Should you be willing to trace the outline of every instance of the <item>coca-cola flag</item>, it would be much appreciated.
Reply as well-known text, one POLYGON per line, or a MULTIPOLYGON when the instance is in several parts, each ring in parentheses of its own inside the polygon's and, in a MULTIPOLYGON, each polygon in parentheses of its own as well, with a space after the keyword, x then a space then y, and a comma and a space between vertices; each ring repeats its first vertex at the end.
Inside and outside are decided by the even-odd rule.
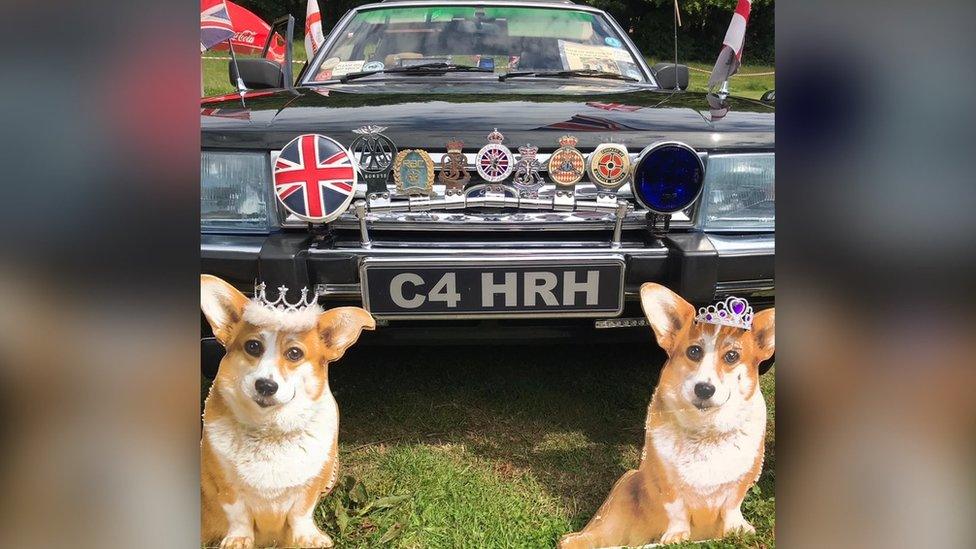
POLYGON ((226 6, 224 0, 201 0, 201 18, 200 22, 201 34, 201 52, 208 50, 217 44, 231 38, 234 34, 232 23, 226 6))
MULTIPOLYGON (((230 1, 225 1, 228 13, 232 22, 232 29, 234 34, 230 41, 236 53, 251 54, 260 54, 271 30, 270 25, 252 12, 230 1)), ((284 40, 279 34, 275 33, 266 58, 280 63, 284 60, 285 46, 284 40)), ((228 50, 227 42, 222 42, 211 49, 216 50, 228 50)))
POLYGON ((307 59, 311 60, 322 45, 325 39, 322 26, 321 14, 317 0, 308 0, 307 5, 305 28, 305 47, 307 59))
POLYGON ((744 42, 744 36, 751 10, 751 0, 739 0, 723 43, 723 46, 712 72, 708 82, 708 89, 712 90, 721 85, 737 72, 741 64, 744 42))

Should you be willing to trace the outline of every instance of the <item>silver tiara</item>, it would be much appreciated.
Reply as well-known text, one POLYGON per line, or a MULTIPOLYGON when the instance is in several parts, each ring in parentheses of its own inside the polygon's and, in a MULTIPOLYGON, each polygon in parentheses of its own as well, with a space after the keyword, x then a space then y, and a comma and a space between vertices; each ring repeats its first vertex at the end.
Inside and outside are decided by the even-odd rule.
POLYGON ((713 305, 706 307, 699 308, 698 314, 695 318, 696 322, 728 326, 750 330, 753 318, 753 309, 744 298, 738 298, 733 296, 728 298, 723 302, 719 302, 713 305))
POLYGON ((310 298, 308 287, 302 288, 300 301, 294 303, 288 302, 286 298, 288 288, 283 285, 277 288, 279 293, 276 301, 270 301, 266 295, 266 284, 263 282, 255 286, 254 295, 254 299, 260 304, 265 307, 285 312, 300 311, 305 309, 317 303, 317 294, 313 292, 310 298))

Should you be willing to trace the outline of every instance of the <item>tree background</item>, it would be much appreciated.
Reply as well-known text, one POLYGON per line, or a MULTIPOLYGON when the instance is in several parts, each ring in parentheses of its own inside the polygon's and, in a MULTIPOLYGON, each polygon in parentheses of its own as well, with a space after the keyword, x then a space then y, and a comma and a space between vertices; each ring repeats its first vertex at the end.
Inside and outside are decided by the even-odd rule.
MULTIPOLYGON (((673 0, 576 0, 577 4, 587 4, 607 11, 630 33, 631 38, 645 55, 666 60, 673 56, 673 0)), ((679 0, 683 26, 678 30, 679 60, 684 61, 714 62, 738 0, 679 0)), ((750 20, 747 28, 745 46, 745 58, 748 63, 775 64, 774 31, 774 0, 753 0, 750 20)), ((296 18, 296 39, 303 36, 306 7, 306 0, 234 0, 241 5, 253 11, 269 22, 282 15, 291 14, 296 18)), ((345 12, 356 6, 371 3, 377 0, 319 0, 326 36, 345 12)))

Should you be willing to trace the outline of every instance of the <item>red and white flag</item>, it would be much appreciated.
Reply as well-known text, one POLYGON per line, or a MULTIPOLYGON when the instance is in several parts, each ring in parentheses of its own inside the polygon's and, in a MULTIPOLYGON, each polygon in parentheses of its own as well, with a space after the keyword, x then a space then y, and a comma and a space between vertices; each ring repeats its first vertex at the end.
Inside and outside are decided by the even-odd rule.
POLYGON ((723 43, 723 46, 708 82, 708 90, 713 90, 721 85, 737 72, 741 64, 745 33, 751 10, 751 0, 739 0, 723 43))
POLYGON ((305 25, 305 36, 304 40, 307 59, 311 60, 315 54, 322 45, 325 39, 322 26, 321 14, 317 0, 307 0, 307 7, 305 25))

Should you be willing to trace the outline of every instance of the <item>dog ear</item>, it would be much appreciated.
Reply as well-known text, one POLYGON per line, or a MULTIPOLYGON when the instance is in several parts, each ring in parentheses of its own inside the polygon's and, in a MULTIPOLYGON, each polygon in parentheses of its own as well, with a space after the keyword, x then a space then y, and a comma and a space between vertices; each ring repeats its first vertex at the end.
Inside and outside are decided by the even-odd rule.
POLYGON ((775 309, 772 308, 761 311, 754 316, 751 329, 758 352, 759 362, 766 360, 773 356, 775 349, 775 309))
POLYGON ((644 283, 640 289, 640 296, 643 310, 660 346, 670 355, 675 342, 676 335, 694 320, 694 307, 678 295, 664 286, 654 283, 644 283))
POLYGON ((222 345, 226 346, 232 333, 233 326, 241 321, 243 310, 248 300, 242 293, 225 281, 217 277, 203 274, 201 278, 201 309, 211 327, 216 338, 222 345))
POLYGON ((323 342, 330 351, 329 360, 336 360, 342 357, 345 351, 358 340, 363 329, 374 330, 376 326, 375 321, 369 312, 359 307, 339 307, 326 311, 320 315, 318 321, 318 331, 323 342))

